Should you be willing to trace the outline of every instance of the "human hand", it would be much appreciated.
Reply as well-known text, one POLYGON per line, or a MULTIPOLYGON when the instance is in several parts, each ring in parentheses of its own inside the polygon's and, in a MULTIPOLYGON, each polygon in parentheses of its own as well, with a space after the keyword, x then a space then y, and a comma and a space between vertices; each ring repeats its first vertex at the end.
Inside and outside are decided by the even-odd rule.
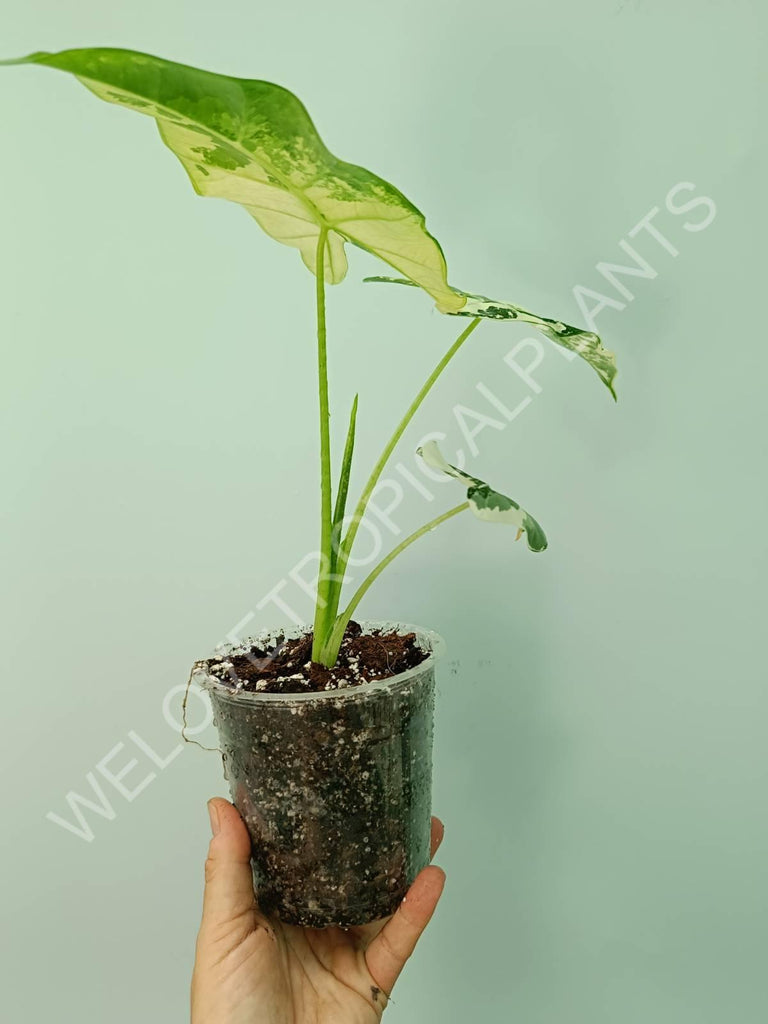
MULTIPOLYGON (((250 841, 245 825, 233 805, 220 797, 209 802, 213 834, 206 863, 203 916, 197 942, 192 988, 192 1024, 375 1024, 381 1017, 394 984, 434 912, 446 878, 441 868, 429 865, 417 877, 394 916, 360 927, 316 929, 287 925, 261 914, 254 894, 250 858, 250 841)), ((432 818, 432 851, 433 855, 444 835, 441 821, 432 818)))

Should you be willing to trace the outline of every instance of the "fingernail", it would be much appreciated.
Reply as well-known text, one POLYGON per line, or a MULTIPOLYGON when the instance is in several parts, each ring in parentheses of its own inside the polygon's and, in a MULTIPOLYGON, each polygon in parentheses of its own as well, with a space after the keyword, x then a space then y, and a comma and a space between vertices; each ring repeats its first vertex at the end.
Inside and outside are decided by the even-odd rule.
POLYGON ((220 827, 219 814, 217 806, 213 801, 209 801, 207 806, 209 814, 212 833, 214 837, 218 834, 220 827))

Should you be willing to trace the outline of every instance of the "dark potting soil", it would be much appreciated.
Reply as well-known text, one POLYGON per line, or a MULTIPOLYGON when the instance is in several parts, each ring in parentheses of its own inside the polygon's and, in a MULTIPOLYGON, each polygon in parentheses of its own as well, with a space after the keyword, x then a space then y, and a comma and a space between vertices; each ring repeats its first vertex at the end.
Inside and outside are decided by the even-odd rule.
POLYGON ((311 660, 312 632, 307 633, 297 638, 276 637, 274 646, 259 647, 253 644, 249 650, 218 659, 210 659, 207 665, 209 673, 237 690, 270 693, 322 692, 388 678, 415 667, 429 656, 416 644, 416 634, 377 630, 364 634, 359 623, 352 621, 347 626, 336 663, 331 669, 311 660))

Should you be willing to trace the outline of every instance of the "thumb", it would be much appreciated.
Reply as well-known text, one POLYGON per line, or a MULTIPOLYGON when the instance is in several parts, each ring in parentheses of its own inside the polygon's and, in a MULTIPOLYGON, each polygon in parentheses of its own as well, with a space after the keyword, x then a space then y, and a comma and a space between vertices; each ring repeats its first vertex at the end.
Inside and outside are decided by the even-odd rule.
POLYGON ((213 798, 208 804, 213 836, 211 840, 205 867, 205 885, 202 927, 225 927, 255 909, 255 900, 250 862, 251 844, 245 824, 234 806, 223 798, 213 798))

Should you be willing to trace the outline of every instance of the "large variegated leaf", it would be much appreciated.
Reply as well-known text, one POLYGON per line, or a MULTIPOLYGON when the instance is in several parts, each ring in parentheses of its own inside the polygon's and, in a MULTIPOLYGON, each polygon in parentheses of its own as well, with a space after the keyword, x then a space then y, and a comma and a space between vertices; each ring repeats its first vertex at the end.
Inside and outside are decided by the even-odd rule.
POLYGON ((436 442, 431 440, 416 450, 429 466, 459 480, 467 486, 467 499, 471 510, 476 517, 484 521, 511 524, 518 528, 517 540, 524 531, 530 551, 541 552, 547 548, 547 540, 543 530, 536 520, 513 500, 492 489, 488 484, 466 473, 449 463, 442 455, 436 442))
POLYGON ((306 265, 314 272, 320 229, 328 229, 324 277, 333 284, 342 280, 348 269, 343 245, 349 241, 382 259, 430 294, 444 312, 457 312, 467 301, 448 286, 444 256, 436 239, 426 230, 424 216, 398 189, 364 168, 339 160, 326 149, 302 103, 290 91, 271 83, 216 74, 134 51, 110 48, 73 49, 57 53, 39 52, 1 64, 35 64, 69 72, 100 98, 155 118, 164 143, 177 155, 199 195, 219 197, 241 204, 274 239, 298 249, 306 265))
MULTIPOLYGON (((603 348, 600 338, 597 334, 574 327, 561 321, 539 316, 514 305, 452 288, 455 294, 465 299, 464 304, 458 309, 447 311, 454 315, 512 321, 520 321, 532 324, 542 333, 557 344, 577 354, 591 365, 616 399, 616 395, 613 384, 617 371, 614 353, 603 348)), ((409 285, 415 283, 407 279, 378 276, 364 278, 368 282, 382 282, 409 285)))

